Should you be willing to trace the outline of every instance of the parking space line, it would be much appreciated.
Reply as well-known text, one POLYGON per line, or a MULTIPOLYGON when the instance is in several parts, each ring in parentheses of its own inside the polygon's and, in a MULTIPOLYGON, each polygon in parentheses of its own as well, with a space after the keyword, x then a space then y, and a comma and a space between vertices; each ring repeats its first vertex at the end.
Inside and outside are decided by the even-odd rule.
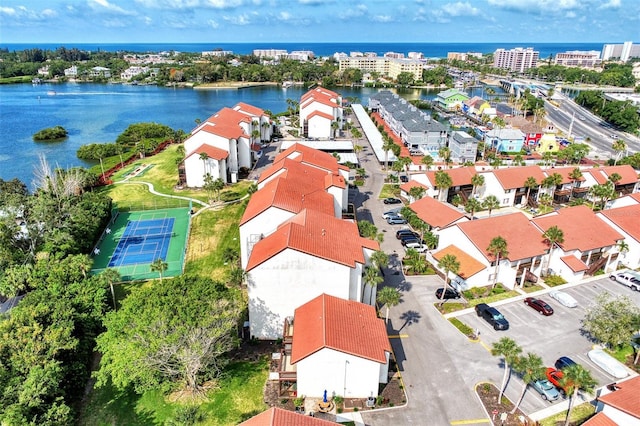
POLYGON ((398 335, 391 335, 387 336, 391 339, 394 338, 406 338, 410 336, 407 334, 400 334, 398 335))
POLYGON ((485 341, 479 340, 479 342, 483 348, 489 352, 490 353, 492 352, 491 348, 485 343, 483 342, 485 341))
POLYGON ((450 422, 450 425, 466 425, 471 424, 486 423, 490 423, 490 420, 486 418, 481 418, 483 419, 477 419, 459 420, 455 420, 450 422))

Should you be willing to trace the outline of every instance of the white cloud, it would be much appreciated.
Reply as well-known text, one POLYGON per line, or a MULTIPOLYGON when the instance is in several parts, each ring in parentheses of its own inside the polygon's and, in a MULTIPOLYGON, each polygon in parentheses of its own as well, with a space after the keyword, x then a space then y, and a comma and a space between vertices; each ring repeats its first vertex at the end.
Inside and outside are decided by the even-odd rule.
POLYGON ((58 12, 52 9, 44 9, 40 11, 32 10, 28 9, 23 6, 18 6, 17 8, 9 7, 0 7, 0 16, 9 17, 18 20, 26 22, 31 21, 45 21, 49 19, 54 18, 58 16, 58 12))
POLYGON ((207 21, 208 26, 215 29, 219 28, 219 23, 216 21, 212 19, 211 19, 207 21))
MULTIPOLYGON (((188 10, 200 8, 229 9, 235 8, 244 4, 243 0, 135 0, 135 3, 143 7, 153 9, 184 10, 188 10)), ((253 0, 253 4, 261 4, 260 0, 253 0)))
POLYGON ((552 11, 574 9, 580 8, 581 4, 579 0, 488 0, 488 4, 496 7, 502 9, 530 13, 549 13, 552 11))
POLYGON ((16 16, 17 14, 16 10, 14 8, 8 7, 0 7, 0 14, 5 15, 12 16, 16 16))
POLYGON ((99 12, 105 11, 118 14, 127 15, 132 15, 136 12, 126 10, 117 5, 113 4, 106 0, 88 0, 88 6, 92 9, 99 12))
POLYGON ((250 17, 246 14, 239 14, 241 15, 231 16, 224 16, 223 19, 228 22, 235 25, 247 25, 251 24, 251 22, 250 17))
POLYGON ((218 9, 230 9, 238 7, 243 4, 243 0, 205 0, 204 5, 212 7, 218 9))
POLYGON ((372 17, 372 20, 376 22, 384 23, 393 22, 393 18, 391 16, 387 15, 377 15, 372 17))
POLYGON ((355 8, 349 8, 345 10, 339 15, 341 19, 351 19, 361 17, 367 14, 368 13, 368 9, 366 5, 361 3, 362 4, 358 4, 355 8))
POLYGON ((456 3, 452 3, 442 6, 442 10, 448 15, 453 17, 464 16, 474 16, 479 15, 480 11, 467 2, 458 2, 456 3))
POLYGON ((600 9, 617 9, 621 7, 621 1, 619 0, 609 0, 607 3, 603 4, 598 8, 600 9))
POLYGON ((292 17, 292 16, 289 12, 283 11, 278 14, 278 18, 283 21, 287 21, 291 19, 292 17))

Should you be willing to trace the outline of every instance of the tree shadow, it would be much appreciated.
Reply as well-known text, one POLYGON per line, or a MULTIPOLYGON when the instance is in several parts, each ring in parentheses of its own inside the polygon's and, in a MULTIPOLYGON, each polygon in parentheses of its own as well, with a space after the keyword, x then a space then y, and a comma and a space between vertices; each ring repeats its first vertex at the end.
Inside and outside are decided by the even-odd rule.
POLYGON ((405 322, 404 323, 398 330, 399 333, 403 328, 412 326, 414 324, 420 323, 419 322, 421 318, 421 314, 419 312, 412 310, 408 310, 400 315, 400 320, 405 322))

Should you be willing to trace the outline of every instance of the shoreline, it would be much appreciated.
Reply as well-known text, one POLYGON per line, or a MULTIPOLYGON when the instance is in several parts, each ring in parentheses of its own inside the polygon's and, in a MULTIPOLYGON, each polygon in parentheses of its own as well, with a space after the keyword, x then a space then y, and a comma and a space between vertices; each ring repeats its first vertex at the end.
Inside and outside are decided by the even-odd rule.
POLYGON ((275 82, 225 82, 223 83, 208 83, 192 86, 193 90, 205 90, 228 89, 239 89, 255 87, 272 86, 278 86, 282 84, 275 82))

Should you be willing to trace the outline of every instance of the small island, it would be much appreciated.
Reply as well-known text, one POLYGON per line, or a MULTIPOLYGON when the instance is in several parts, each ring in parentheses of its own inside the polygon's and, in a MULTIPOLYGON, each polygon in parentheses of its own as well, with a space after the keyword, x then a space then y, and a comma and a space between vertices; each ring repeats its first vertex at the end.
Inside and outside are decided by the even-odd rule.
POLYGON ((60 125, 53 127, 44 129, 39 131, 33 135, 33 141, 59 141, 67 138, 68 134, 67 130, 60 125))

